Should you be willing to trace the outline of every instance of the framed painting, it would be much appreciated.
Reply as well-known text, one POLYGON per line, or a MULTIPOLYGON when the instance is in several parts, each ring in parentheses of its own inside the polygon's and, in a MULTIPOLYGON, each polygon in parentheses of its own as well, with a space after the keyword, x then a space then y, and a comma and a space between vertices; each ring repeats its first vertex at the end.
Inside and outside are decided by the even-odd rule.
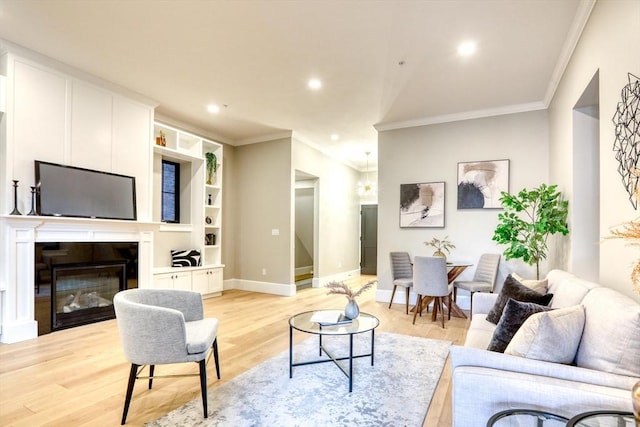
POLYGON ((445 182, 432 182, 428 183, 400 184, 400 228, 443 228, 445 225, 445 182))
POLYGON ((500 197, 502 191, 509 192, 509 159, 504 160, 481 161, 471 162, 462 162, 458 163, 457 177, 457 209, 492 209, 501 208, 500 197))

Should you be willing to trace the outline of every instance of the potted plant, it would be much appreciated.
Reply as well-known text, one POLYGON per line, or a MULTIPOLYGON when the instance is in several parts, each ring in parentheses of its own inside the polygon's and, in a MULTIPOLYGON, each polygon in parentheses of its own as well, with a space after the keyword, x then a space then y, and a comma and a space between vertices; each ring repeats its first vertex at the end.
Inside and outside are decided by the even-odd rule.
POLYGON ((567 235, 569 231, 567 222, 568 208, 568 201, 562 200, 560 192, 556 190, 558 185, 549 185, 543 184, 531 190, 522 189, 516 196, 502 191, 500 201, 504 211, 498 215, 498 223, 492 239, 498 243, 508 245, 504 252, 506 260, 520 258, 529 265, 536 265, 536 276, 539 280, 539 261, 546 258, 548 249, 547 244, 548 236, 557 233, 567 235))
POLYGON ((345 308, 345 316, 349 319, 354 319, 358 317, 359 313, 359 308, 355 299, 364 292, 372 287, 377 282, 373 280, 360 287, 360 289, 354 292, 349 286, 342 282, 332 281, 324 286, 329 289, 328 295, 331 294, 346 295, 348 302, 345 308))
POLYGON ((207 177, 206 184, 212 185, 214 178, 214 176, 217 170, 217 159, 215 154, 211 152, 205 153, 207 173, 207 177))
POLYGON ((442 239, 439 239, 435 237, 428 241, 424 242, 425 245, 430 246, 437 250, 433 253, 433 256, 446 258, 446 254, 444 252, 450 253, 450 250, 455 248, 455 245, 449 241, 448 236, 444 236, 446 237, 442 239))

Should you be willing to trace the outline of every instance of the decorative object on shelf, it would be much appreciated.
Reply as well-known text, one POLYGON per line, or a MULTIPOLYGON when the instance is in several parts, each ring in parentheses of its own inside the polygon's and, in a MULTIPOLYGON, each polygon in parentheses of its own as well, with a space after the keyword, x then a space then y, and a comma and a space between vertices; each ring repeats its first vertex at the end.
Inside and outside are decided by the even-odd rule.
POLYGON ((212 218, 210 216, 206 216, 205 221, 208 224, 212 224, 212 218))
POLYGON ((432 182, 428 183, 400 184, 400 228, 440 228, 444 227, 445 219, 445 182, 432 182))
POLYGON ((562 200, 560 192, 556 191, 557 185, 550 185, 543 184, 532 190, 522 189, 516 196, 502 191, 500 199, 504 211, 498 215, 498 223, 492 239, 498 243, 508 245, 504 252, 506 260, 520 258, 529 265, 536 265, 536 279, 539 279, 539 261, 546 258, 548 249, 547 244, 548 236, 557 233, 565 235, 569 233, 567 220, 568 212, 568 201, 562 200))
POLYGON ((615 140, 613 149, 615 152, 615 158, 619 162, 618 171, 622 178, 622 182, 629 196, 629 201, 636 210, 638 201, 634 194, 638 186, 640 178, 637 172, 637 167, 639 159, 638 151, 640 142, 640 109, 637 108, 640 101, 640 78, 628 72, 628 84, 624 86, 621 92, 621 97, 622 101, 618 103, 616 110, 612 120, 615 126, 615 140))
POLYGON ((171 250, 172 262, 172 267, 184 267, 201 266, 201 255, 199 250, 171 250))
POLYGON ((36 189, 35 185, 30 187, 31 191, 31 209, 29 213, 26 215, 31 216, 37 216, 38 214, 35 207, 36 205, 36 189))
POLYGON ((13 180, 14 198, 14 207, 10 215, 21 215, 21 213, 18 209, 18 194, 17 196, 18 188, 18 184, 19 180, 13 180))
POLYGON ((205 244, 210 246, 216 244, 216 235, 213 233, 208 233, 206 234, 205 235, 205 244))
POLYGON ((448 240, 448 236, 445 236, 442 240, 435 237, 431 239, 433 240, 423 242, 425 245, 430 246, 436 249, 436 250, 433 254, 434 257, 441 257, 446 259, 446 255, 444 252, 445 250, 447 254, 451 252, 449 250, 456 248, 454 244, 448 240))
POLYGON ((216 177, 215 176, 217 169, 217 158, 215 154, 211 152, 205 153, 206 163, 207 176, 206 185, 212 185, 215 181, 216 177))
POLYGON ((509 160, 494 160, 492 161, 462 162, 458 163, 457 178, 457 209, 490 209, 501 208, 500 201, 501 192, 509 192, 509 160))
POLYGON ((208 194, 207 204, 210 205, 212 205, 212 195, 210 194, 208 194))
POLYGON ((369 289, 377 282, 373 280, 368 282, 358 290, 354 292, 349 286, 342 282, 332 281, 324 286, 329 289, 328 295, 331 294, 345 295, 348 300, 348 302, 345 308, 345 317, 352 319, 358 318, 359 312, 359 308, 356 301, 356 298, 369 289))
POLYGON ((165 133, 161 130, 159 131, 159 135, 160 136, 156 137, 156 144, 163 147, 166 147, 166 140, 165 133))

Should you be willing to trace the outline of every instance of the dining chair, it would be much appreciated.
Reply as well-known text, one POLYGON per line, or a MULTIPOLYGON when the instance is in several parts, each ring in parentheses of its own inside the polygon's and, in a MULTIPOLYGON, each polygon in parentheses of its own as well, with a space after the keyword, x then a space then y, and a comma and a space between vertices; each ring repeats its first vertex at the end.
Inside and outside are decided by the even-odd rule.
POLYGON ((125 424, 136 379, 149 379, 148 388, 151 389, 154 378, 197 376, 198 374, 154 376, 155 365, 189 362, 199 363, 199 373, 204 414, 204 418, 208 417, 206 366, 212 354, 215 360, 217 377, 220 378, 217 342, 218 318, 204 318, 202 296, 198 292, 168 289, 130 289, 117 293, 114 297, 114 305, 118 328, 125 356, 131 365, 121 424, 125 424), (147 364, 149 368, 149 376, 140 375, 147 364))
POLYGON ((493 292, 494 288, 501 256, 500 254, 486 253, 481 255, 472 281, 454 281, 454 291, 453 296, 455 302, 457 299, 457 289, 463 289, 469 291, 470 295, 470 319, 472 315, 473 295, 476 292, 493 292))
MULTIPOLYGON (((450 298, 453 289, 453 285, 448 283, 446 260, 441 257, 424 257, 416 256, 414 259, 414 266, 413 285, 414 291, 417 295, 417 301, 413 319, 413 325, 419 312, 422 316, 422 302, 423 298, 433 298, 434 302, 432 319, 437 319, 438 310, 442 312, 442 326, 444 329, 444 307, 443 300, 450 298)), ((451 319, 451 311, 449 308, 448 313, 448 318, 451 319)))
POLYGON ((405 311, 407 315, 409 311, 409 303, 410 289, 413 285, 413 268, 410 256, 408 252, 390 252, 390 258, 392 270, 393 282, 393 289, 389 305, 389 309, 391 308, 396 290, 398 286, 405 288, 406 299, 405 306, 405 311))

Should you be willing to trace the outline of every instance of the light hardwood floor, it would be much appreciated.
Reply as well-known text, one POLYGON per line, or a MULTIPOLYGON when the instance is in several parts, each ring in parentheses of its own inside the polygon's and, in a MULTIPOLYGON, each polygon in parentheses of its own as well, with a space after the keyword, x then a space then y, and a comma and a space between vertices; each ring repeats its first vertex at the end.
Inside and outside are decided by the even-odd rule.
MULTIPOLYGON (((120 424, 125 389, 130 365, 124 360, 115 319, 44 335, 26 342, 0 345, 0 426, 115 426, 120 424)), ((252 367, 288 348, 288 318, 295 313, 320 308, 343 308, 347 300, 340 296, 326 296, 326 289, 309 288, 299 291, 294 298, 234 290, 225 291, 222 297, 205 299, 205 315, 220 318, 218 335, 222 380, 216 380, 214 367, 210 365, 208 371, 209 396, 215 396, 215 387, 228 381, 252 367)), ((404 305, 395 303, 389 311, 388 304, 375 301, 375 291, 370 290, 359 298, 360 310, 372 313, 380 319, 379 331, 448 340, 460 345, 465 339, 468 319, 451 318, 442 330, 439 322, 431 322, 430 315, 425 315, 412 326, 412 316, 404 314, 404 305)), ((143 380, 137 382, 127 421, 128 426, 141 426, 200 396, 198 378, 156 379, 153 390, 148 390, 143 380)), ((451 426, 451 387, 450 366, 448 360, 428 411, 424 426, 451 426)), ((197 364, 159 366, 155 373, 197 373, 197 364)), ((345 282, 356 286, 374 277, 362 276, 345 282)), ((293 335, 297 342, 308 337, 301 333, 293 335)))

